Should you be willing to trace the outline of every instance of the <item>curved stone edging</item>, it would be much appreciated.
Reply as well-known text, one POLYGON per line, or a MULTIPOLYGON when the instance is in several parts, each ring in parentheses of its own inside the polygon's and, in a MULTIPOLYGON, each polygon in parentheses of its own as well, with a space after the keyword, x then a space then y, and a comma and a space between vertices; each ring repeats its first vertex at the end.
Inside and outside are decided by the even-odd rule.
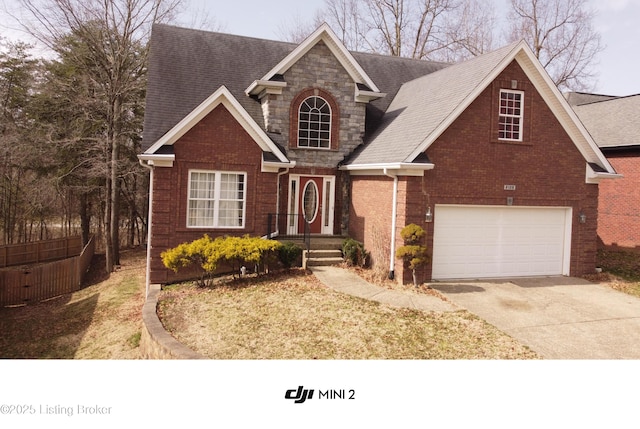
POLYGON ((206 359, 205 357, 183 345, 170 335, 163 327, 158 317, 156 312, 158 300, 158 296, 161 290, 161 285, 152 283, 142 311, 143 327, 141 335, 140 346, 142 358, 147 359, 206 359))

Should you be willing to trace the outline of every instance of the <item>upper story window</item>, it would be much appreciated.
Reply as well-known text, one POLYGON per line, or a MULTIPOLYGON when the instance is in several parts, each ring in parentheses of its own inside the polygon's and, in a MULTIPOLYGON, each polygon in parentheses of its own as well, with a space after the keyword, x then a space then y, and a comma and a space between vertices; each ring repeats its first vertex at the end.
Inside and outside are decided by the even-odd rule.
POLYGON ((328 102, 323 98, 316 96, 312 96, 305 99, 300 105, 298 115, 298 147, 331 149, 331 108, 328 102))
POLYGON ((522 141, 523 131, 523 119, 524 93, 521 91, 507 90, 501 89, 500 93, 499 116, 498 139, 503 140, 522 141))
POLYGON ((187 225, 189 227, 232 228, 243 228, 245 223, 246 183, 246 173, 240 173, 220 171, 213 171, 191 170, 189 174, 187 225))

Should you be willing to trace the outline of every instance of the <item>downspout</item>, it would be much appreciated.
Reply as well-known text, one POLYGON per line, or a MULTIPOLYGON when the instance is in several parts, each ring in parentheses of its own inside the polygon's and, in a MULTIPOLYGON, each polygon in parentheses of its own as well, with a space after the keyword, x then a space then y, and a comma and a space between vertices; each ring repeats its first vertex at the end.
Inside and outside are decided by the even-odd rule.
MULTIPOLYGON (((291 168, 285 168, 285 170, 281 172, 277 173, 277 187, 276 210, 276 227, 275 236, 279 236, 280 232, 279 231, 279 211, 280 197, 281 191, 280 180, 282 176, 289 173, 290 169, 291 168)), ((273 237, 268 237, 269 239, 273 237)))
POLYGON ((147 221, 147 243, 146 266, 145 294, 145 298, 147 297, 149 292, 150 286, 150 272, 151 250, 152 225, 153 191, 154 170, 153 166, 149 165, 142 160, 139 160, 140 165, 146 168, 150 171, 149 196, 148 218, 147 221))
POLYGON ((389 273, 389 279, 393 280, 395 276, 395 248, 396 244, 397 206, 398 180, 397 174, 391 174, 387 168, 384 167, 383 174, 394 179, 393 187, 392 208, 391 236, 390 250, 389 273))

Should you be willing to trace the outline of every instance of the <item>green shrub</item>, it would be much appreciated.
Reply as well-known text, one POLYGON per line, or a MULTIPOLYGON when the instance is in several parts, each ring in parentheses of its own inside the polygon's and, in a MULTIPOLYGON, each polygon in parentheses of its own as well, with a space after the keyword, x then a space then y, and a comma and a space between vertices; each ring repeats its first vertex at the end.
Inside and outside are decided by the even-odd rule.
POLYGON ((286 269, 291 268, 298 260, 301 256, 302 252, 302 248, 295 243, 291 242, 284 242, 278 250, 278 259, 286 269))
POLYGON ((353 266, 365 267, 367 265, 369 258, 369 253, 365 249, 363 243, 357 241, 351 238, 348 238, 343 241, 342 248, 342 252, 344 260, 350 265, 353 266))

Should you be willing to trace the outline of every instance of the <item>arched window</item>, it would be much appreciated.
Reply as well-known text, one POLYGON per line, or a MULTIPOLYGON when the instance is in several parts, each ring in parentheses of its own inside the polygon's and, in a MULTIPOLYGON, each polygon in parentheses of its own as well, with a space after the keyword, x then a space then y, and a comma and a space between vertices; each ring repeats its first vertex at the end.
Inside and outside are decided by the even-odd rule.
POLYGON ((298 147, 331 149, 331 108, 328 102, 323 98, 316 96, 312 96, 305 99, 300 105, 298 113, 298 147))

